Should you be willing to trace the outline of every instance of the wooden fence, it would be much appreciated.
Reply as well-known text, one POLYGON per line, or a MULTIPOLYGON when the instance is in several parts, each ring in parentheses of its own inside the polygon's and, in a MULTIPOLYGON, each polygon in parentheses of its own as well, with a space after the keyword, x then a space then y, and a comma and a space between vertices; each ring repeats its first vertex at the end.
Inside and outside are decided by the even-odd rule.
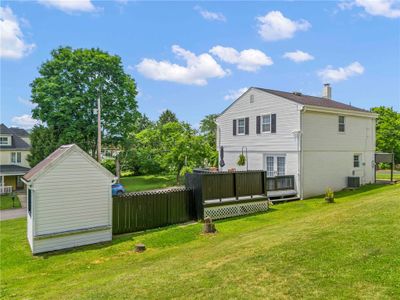
POLYGON ((173 224, 181 223, 196 219, 195 209, 191 189, 180 188, 178 189, 170 189, 161 191, 139 192, 129 193, 113 198, 113 234, 118 234, 138 231, 165 226, 173 224))

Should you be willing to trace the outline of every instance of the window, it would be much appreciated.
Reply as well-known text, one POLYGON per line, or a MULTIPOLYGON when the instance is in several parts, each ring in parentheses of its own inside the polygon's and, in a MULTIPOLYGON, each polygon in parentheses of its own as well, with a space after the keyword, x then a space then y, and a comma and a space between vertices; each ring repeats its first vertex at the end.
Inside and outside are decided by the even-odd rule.
POLYGON ((8 137, 0 137, 0 145, 8 145, 9 144, 8 137))
POLYGON ((12 152, 11 155, 11 162, 14 163, 21 163, 21 152, 12 152))
POLYGON ((345 132, 345 117, 343 116, 339 116, 338 119, 338 131, 341 132, 345 132))
POLYGON ((27 200, 28 212, 29 216, 31 216, 32 206, 32 193, 31 189, 28 189, 28 202, 27 200))
POLYGON ((360 166, 360 155, 356 154, 353 156, 353 167, 355 168, 359 168, 360 166))
POLYGON ((243 117, 242 119, 238 119, 237 122, 237 134, 240 135, 244 135, 245 133, 245 120, 243 117))
POLYGON ((250 103, 254 103, 254 95, 250 95, 250 103))
POLYGON ((261 122, 262 132, 264 133, 271 132, 271 115, 269 114, 267 115, 263 115, 261 118, 261 122))

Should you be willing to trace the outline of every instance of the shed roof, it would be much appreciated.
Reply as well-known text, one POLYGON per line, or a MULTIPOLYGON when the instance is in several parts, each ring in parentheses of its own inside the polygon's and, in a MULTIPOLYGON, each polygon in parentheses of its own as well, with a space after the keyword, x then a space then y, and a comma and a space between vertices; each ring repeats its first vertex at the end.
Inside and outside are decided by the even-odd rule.
POLYGON ((41 175, 47 169, 56 162, 67 153, 74 149, 78 150, 84 157, 94 163, 108 176, 114 178, 115 176, 102 166, 85 152, 75 144, 71 144, 67 145, 62 145, 28 172, 28 173, 24 175, 23 179, 28 182, 31 181, 41 175))

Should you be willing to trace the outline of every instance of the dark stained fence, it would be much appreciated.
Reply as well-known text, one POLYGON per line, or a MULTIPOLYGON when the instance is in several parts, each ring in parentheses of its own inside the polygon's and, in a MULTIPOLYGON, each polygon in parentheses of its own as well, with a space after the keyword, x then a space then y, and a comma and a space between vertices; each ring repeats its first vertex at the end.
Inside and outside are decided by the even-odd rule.
POLYGON ((119 234, 140 231, 185 222, 196 219, 195 209, 192 190, 184 188, 172 189, 160 191, 139 192, 129 193, 119 196, 113 198, 113 234, 119 234))

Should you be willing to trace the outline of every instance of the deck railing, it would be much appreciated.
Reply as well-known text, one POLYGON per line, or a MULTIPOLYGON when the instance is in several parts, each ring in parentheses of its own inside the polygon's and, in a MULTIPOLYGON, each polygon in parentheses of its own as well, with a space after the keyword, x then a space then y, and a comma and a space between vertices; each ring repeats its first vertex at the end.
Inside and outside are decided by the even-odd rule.
POLYGON ((285 176, 267 177, 266 180, 267 187, 267 191, 289 190, 295 189, 294 182, 294 175, 287 175, 285 176))
POLYGON ((12 193, 12 186, 0 186, 0 194, 8 194, 12 193))

